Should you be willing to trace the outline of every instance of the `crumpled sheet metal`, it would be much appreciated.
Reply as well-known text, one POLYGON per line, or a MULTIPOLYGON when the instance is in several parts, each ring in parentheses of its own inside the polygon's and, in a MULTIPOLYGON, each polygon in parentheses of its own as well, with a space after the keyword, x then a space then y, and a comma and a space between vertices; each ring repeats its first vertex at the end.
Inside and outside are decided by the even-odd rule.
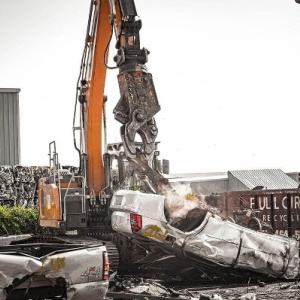
POLYGON ((18 253, 0 253, 0 300, 5 300, 7 296, 4 289, 11 285, 16 278, 21 279, 27 275, 42 274, 49 278, 55 278, 62 277, 66 280, 68 287, 68 299, 82 299, 89 296, 89 300, 94 299, 103 299, 108 289, 108 281, 102 281, 103 266, 102 255, 104 247, 102 246, 85 249, 80 249, 48 255, 40 258, 17 254, 18 253))
POLYGON ((113 212, 112 217, 112 227, 116 231, 142 241, 146 238, 158 244, 169 253, 172 253, 179 257, 183 257, 192 263, 196 262, 197 266, 206 266, 208 261, 213 266, 221 266, 225 268, 211 268, 211 272, 224 273, 226 269, 231 270, 235 269, 241 273, 245 270, 278 278, 293 279, 299 275, 299 243, 296 239, 255 231, 237 224, 227 221, 216 215, 210 212, 206 212, 203 218, 203 211, 199 210, 199 215, 193 214, 192 218, 186 217, 191 224, 195 218, 195 227, 187 229, 183 227, 180 229, 167 222, 164 210, 164 197, 159 195, 144 194, 136 191, 127 191, 119 190, 113 196, 110 208, 113 212), (131 230, 130 215, 132 212, 142 215, 141 229, 135 234, 131 230))
POLYGON ((220 217, 214 216, 208 213, 206 218, 203 222, 196 235, 189 235, 184 242, 184 251, 189 252, 218 264, 235 268, 249 270, 259 273, 287 279, 292 279, 297 277, 299 273, 299 243, 297 240, 280 236, 255 231, 221 219, 220 217))
POLYGON ((165 197, 161 195, 143 193, 139 191, 125 190, 117 190, 113 195, 110 206, 110 210, 113 211, 131 212, 138 213, 143 216, 153 217, 162 221, 167 222, 164 213, 164 201, 165 197))

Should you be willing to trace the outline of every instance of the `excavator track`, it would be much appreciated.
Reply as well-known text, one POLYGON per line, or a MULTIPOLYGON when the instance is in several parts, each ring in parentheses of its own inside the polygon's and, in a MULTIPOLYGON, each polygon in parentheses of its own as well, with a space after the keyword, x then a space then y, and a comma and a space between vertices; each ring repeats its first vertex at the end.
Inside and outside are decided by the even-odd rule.
POLYGON ((109 260, 110 266, 110 270, 114 272, 118 270, 119 266, 119 252, 115 244, 111 242, 107 241, 105 241, 105 245, 107 249, 109 260))
POLYGON ((112 231, 110 228, 106 228, 102 227, 101 229, 97 228, 91 228, 81 229, 79 232, 79 236, 102 241, 106 246, 108 253, 111 271, 118 271, 118 273, 134 274, 141 264, 134 264, 138 261, 143 258, 146 254, 145 250, 141 247, 137 247, 133 245, 128 237, 122 235, 112 231))

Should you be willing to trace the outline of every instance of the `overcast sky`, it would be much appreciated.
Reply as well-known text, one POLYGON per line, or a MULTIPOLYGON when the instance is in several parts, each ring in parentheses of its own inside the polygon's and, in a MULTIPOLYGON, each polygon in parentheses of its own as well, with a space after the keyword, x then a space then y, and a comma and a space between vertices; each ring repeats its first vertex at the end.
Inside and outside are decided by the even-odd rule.
MULTIPOLYGON (((156 118, 159 133, 157 139, 160 143, 161 158, 170 159, 170 173, 222 171, 246 169, 279 168, 286 172, 300 171, 300 104, 300 5, 290 0, 135 0, 137 10, 143 23, 141 33, 141 46, 150 49, 148 70, 152 73, 161 109, 156 118)), ((0 0, 0 88, 20 88, 21 160, 22 165, 48 165, 48 142, 56 141, 60 162, 65 165, 78 165, 77 154, 73 147, 72 132, 72 122, 77 80, 87 24, 90 0, 0 0)), ((109 100, 107 109, 109 142, 120 142, 119 131, 120 124, 114 120, 112 111, 119 98, 117 71, 108 71, 106 91, 109 100)))

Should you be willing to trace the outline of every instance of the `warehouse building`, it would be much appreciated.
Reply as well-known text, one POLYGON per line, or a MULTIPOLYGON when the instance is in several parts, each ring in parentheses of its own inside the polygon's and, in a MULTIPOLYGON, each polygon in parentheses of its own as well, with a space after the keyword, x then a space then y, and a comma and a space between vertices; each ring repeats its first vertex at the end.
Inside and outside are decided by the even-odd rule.
POLYGON ((10 88, 0 88, 0 165, 16 165, 20 164, 20 127, 19 104, 19 95, 20 89, 10 88))
POLYGON ((193 193, 200 194, 209 195, 213 193, 219 193, 233 191, 262 190, 289 189, 296 189, 299 185, 295 174, 299 175, 299 173, 293 173, 289 174, 285 173, 280 169, 257 169, 255 170, 238 170, 223 172, 204 173, 194 174, 186 174, 168 175, 170 182, 174 182, 189 183, 193 193))

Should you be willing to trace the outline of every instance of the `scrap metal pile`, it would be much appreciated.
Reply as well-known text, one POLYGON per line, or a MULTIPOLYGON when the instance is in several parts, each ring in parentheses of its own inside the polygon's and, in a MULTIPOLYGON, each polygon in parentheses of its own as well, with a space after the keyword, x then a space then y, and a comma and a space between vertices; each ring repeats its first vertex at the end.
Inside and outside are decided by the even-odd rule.
POLYGON ((13 166, 0 166, 0 205, 10 206, 14 206, 31 207, 36 205, 37 201, 37 195, 36 191, 37 187, 37 181, 40 177, 44 176, 49 173, 49 168, 43 167, 35 167, 13 166))
MULTIPOLYGON (((38 198, 38 180, 43 177, 48 177, 51 171, 50 167, 38 166, 10 166, 0 166, 0 206, 11 206, 32 207, 37 206, 38 198)), ((62 166, 62 169, 67 169, 73 172, 77 169, 71 166, 62 166)))
POLYGON ((50 168, 41 166, 0 166, 0 205, 3 206, 3 205, 13 207, 11 206, 32 207, 37 205, 37 186, 38 181, 41 177, 45 177, 49 176, 50 172, 50 168))
POLYGON ((240 283, 221 283, 217 285, 213 284, 200 282, 196 283, 187 281, 183 282, 169 281, 164 282, 160 281, 135 277, 137 276, 121 276, 115 275, 108 292, 107 297, 115 299, 144 299, 168 300, 175 299, 181 299, 216 300, 251 300, 262 299, 266 300, 289 299, 300 299, 300 284, 297 282, 265 282, 258 278, 252 278, 248 282, 240 283))

